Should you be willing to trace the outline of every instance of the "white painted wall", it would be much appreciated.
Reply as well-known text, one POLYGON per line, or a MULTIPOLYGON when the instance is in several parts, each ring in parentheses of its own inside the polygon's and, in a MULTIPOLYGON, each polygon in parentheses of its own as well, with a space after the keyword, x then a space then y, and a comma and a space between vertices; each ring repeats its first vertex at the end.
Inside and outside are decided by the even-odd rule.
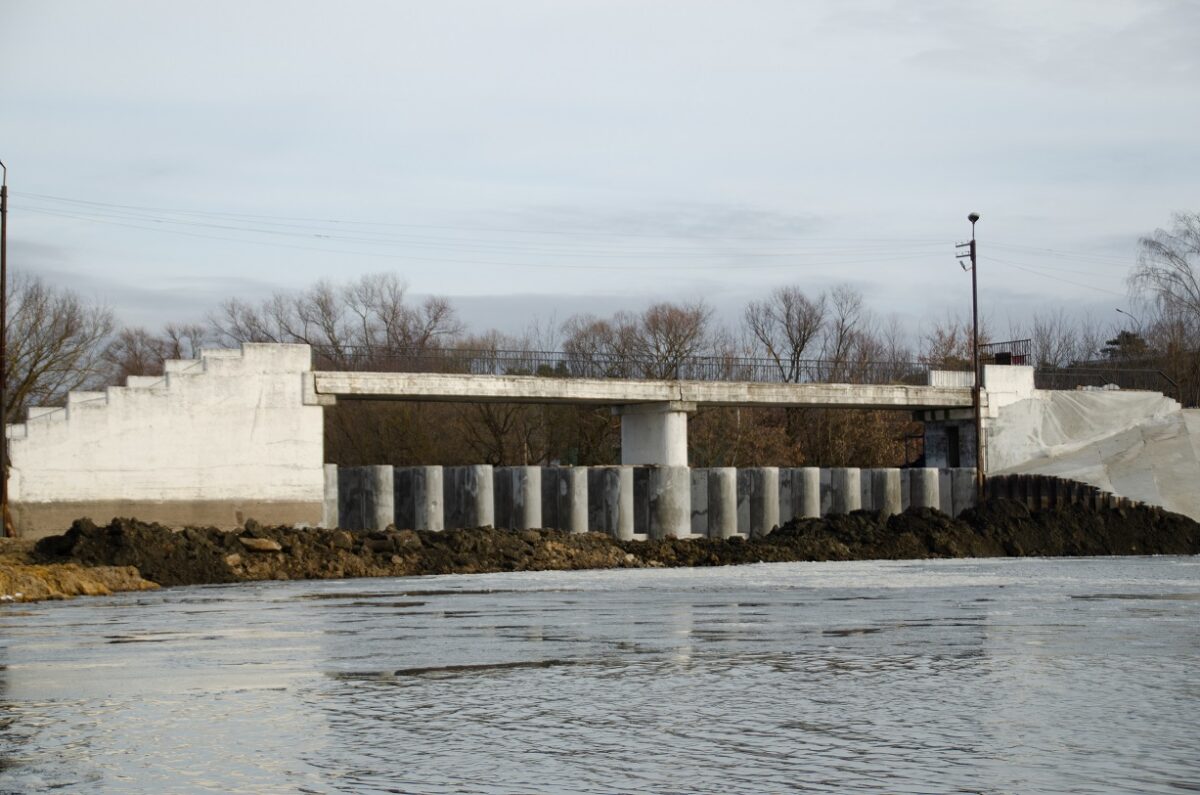
POLYGON ((26 424, 9 426, 11 459, 10 498, 15 502, 143 500, 148 501, 219 500, 310 501, 319 505, 323 495, 323 435, 322 408, 305 399, 305 373, 311 369, 310 348, 303 345, 247 344, 240 350, 205 350, 200 360, 169 363, 164 378, 130 378, 131 386, 109 388, 106 392, 71 394, 66 409, 32 410, 26 424))

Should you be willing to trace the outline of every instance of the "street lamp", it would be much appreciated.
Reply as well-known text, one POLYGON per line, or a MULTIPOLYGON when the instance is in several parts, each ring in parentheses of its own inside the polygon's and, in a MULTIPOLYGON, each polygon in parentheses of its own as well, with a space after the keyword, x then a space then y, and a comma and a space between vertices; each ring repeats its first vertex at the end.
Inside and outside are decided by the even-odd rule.
POLYGON ((0 177, 0 537, 8 535, 8 491, 7 487, 8 471, 7 414, 6 410, 7 396, 7 354, 6 349, 7 327, 7 264, 6 260, 7 240, 7 166, 0 160, 0 169, 3 173, 0 177))
POLYGON ((971 240, 966 244, 960 244, 957 248, 968 248, 968 253, 957 255, 960 260, 965 257, 969 257, 972 280, 972 355, 974 382, 972 393, 976 445, 976 481, 977 501, 982 503, 984 496, 984 442, 982 428, 981 399, 981 387, 982 383, 981 360, 979 353, 978 319, 977 264, 977 249, 975 235, 975 224, 981 218, 978 213, 972 212, 967 217, 971 225, 971 240))

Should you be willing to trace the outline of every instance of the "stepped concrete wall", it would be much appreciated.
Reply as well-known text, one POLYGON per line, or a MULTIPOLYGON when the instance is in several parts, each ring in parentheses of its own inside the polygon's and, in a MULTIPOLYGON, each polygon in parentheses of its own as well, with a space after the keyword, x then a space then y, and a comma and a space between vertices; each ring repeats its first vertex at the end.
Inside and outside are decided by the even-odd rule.
POLYGON ((71 393, 64 408, 31 408, 26 423, 8 426, 11 466, 9 481, 10 506, 18 533, 27 538, 63 531, 73 520, 85 515, 102 522, 123 515, 174 525, 197 524, 231 528, 250 517, 266 523, 320 523, 324 488, 322 408, 305 397, 311 353, 306 345, 245 344, 241 350, 208 350, 197 360, 168 362, 164 377, 131 377, 125 387, 111 387, 102 392, 71 393))

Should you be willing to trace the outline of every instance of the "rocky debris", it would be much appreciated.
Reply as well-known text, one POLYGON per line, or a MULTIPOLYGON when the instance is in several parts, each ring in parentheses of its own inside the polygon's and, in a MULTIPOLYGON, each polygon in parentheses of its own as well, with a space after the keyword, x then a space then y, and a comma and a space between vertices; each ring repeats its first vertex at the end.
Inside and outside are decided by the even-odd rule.
POLYGON ((45 562, 72 562, 87 566, 134 566, 146 578, 165 586, 275 579, 315 579, 508 571, 725 565, 764 562, 961 557, 1160 554, 1200 554, 1200 524, 1177 514, 1144 507, 1092 512, 1078 506, 1032 513, 1018 503, 994 500, 955 519, 932 509, 914 509, 892 517, 865 511, 819 519, 796 519, 759 538, 618 541, 597 533, 575 534, 546 529, 514 531, 488 528, 435 532, 391 529, 376 532, 262 527, 252 521, 239 531, 228 532, 209 528, 173 529, 123 518, 101 527, 85 519, 76 521, 67 533, 38 541, 35 554, 45 562))

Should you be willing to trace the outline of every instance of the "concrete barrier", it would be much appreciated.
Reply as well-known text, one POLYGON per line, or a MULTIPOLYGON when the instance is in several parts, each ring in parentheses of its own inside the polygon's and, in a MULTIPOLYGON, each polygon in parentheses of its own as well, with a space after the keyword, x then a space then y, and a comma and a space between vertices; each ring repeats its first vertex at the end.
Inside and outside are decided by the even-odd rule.
POLYGON ((871 469, 872 502, 874 510, 882 512, 886 516, 894 515, 902 512, 901 487, 901 470, 893 468, 871 469))
POLYGON ((708 506, 707 518, 708 522, 706 534, 711 538, 729 538, 738 532, 738 509, 737 468, 727 468, 711 468, 707 470, 708 482, 707 486, 708 506))
POLYGON ((586 467, 542 467, 542 521, 545 526, 574 533, 583 533, 588 531, 588 472, 586 467))
MULTIPOLYGON (((591 530, 630 540, 642 531, 649 537, 763 535, 790 518, 818 516, 823 500, 831 506, 824 515, 858 510, 862 504, 891 515, 905 509, 906 493, 911 506, 943 509, 948 482, 954 516, 975 504, 974 469, 939 469, 765 468, 608 467, 358 467, 325 467, 325 524, 355 529, 380 529, 394 523, 398 527, 433 530, 488 525, 517 529, 545 526, 576 532, 591 530)), ((1032 502, 1050 505, 1061 499, 1054 484, 1022 490, 1032 502)), ((1020 482, 1015 478, 996 488, 1020 482)))
POLYGON ((693 468, 690 475, 691 483, 690 534, 694 536, 708 536, 708 517, 710 508, 708 492, 708 468, 693 468))
POLYGON ((670 536, 684 538, 690 536, 691 518, 690 514, 691 482, 688 466, 661 466, 648 468, 648 490, 649 538, 660 539, 670 536))
POLYGON ((415 467, 395 467, 393 480, 394 486, 395 522, 397 527, 405 529, 440 531, 445 528, 444 513, 444 487, 443 468, 439 466, 419 466, 415 467))
POLYGON ((588 468, 588 530, 595 532, 602 532, 622 540, 632 540, 634 531, 633 466, 604 466, 588 468))
POLYGON ((495 519, 497 527, 512 529, 527 529, 543 527, 542 510, 541 468, 536 466, 497 467, 494 472, 495 519))
POLYGON ((443 499, 445 523, 445 528, 462 528, 494 526, 494 474, 492 465, 445 467, 443 471, 443 499))
POLYGON ((940 508, 939 470, 935 468, 914 468, 909 470, 910 474, 910 507, 921 508, 940 508))
POLYGON ((341 468, 337 472, 338 502, 338 526, 345 529, 362 530, 382 530, 394 521, 393 470, 392 466, 365 466, 341 468))
POLYGON ((831 491, 832 495, 830 513, 835 514, 847 514, 861 508, 861 475, 859 469, 842 467, 831 469, 831 491))
MULTIPOLYGON (((956 517, 969 508, 975 505, 977 501, 977 488, 975 476, 976 470, 972 468, 958 468, 949 470, 952 490, 950 515, 956 517)), ((1052 507, 1047 504, 1043 507, 1052 507)))

